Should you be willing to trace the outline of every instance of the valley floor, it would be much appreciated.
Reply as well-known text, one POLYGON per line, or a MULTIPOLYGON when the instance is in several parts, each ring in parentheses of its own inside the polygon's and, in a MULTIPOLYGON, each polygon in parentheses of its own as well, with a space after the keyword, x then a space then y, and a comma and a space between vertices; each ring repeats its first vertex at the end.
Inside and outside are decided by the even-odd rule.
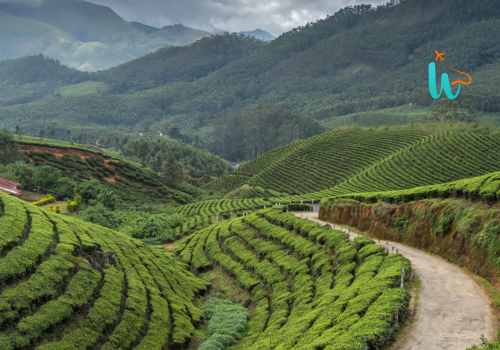
MULTIPOLYGON (((381 240, 380 244, 388 246, 392 253, 392 246, 411 260, 414 273, 421 278, 421 291, 415 322, 407 339, 399 349, 404 350, 439 349, 465 349, 474 343, 479 344, 481 335, 493 339, 496 335, 496 321, 486 296, 470 277, 457 267, 439 258, 434 257, 424 252, 396 243, 381 240)), ((318 213, 295 213, 299 217, 306 217, 313 221, 323 224, 326 222, 318 220, 318 213)), ((347 229, 330 223, 333 228, 347 232, 347 229)), ((350 232, 351 240, 359 234, 350 232)))

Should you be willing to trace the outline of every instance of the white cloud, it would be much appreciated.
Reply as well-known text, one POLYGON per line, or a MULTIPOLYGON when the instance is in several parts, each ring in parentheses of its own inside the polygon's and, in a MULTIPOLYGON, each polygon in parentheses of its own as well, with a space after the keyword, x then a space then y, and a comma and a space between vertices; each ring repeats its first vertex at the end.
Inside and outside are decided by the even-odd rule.
POLYGON ((357 0, 221 0, 135 0, 89 0, 94 3, 109 6, 128 21, 136 21, 158 27, 171 24, 182 23, 188 26, 203 29, 208 29, 210 25, 230 31, 241 31, 259 29, 265 30, 276 36, 295 27, 324 18, 329 14, 332 14, 341 8, 352 4, 369 3, 376 5, 387 2, 383 0, 371 0, 367 1, 357 0))

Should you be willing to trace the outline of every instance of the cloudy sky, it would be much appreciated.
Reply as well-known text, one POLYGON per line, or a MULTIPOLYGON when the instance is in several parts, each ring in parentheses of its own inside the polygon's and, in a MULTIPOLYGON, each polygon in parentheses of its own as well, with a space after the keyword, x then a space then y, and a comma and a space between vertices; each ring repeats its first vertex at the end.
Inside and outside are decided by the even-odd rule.
POLYGON ((339 9, 348 5, 367 3, 375 5, 388 2, 388 0, 257 0, 87 0, 91 2, 108 6, 128 21, 136 21, 158 27, 166 25, 181 23, 187 26, 208 30, 210 25, 222 29, 232 31, 242 31, 258 29, 265 30, 276 36, 295 27, 323 18, 328 14, 332 14, 339 9))

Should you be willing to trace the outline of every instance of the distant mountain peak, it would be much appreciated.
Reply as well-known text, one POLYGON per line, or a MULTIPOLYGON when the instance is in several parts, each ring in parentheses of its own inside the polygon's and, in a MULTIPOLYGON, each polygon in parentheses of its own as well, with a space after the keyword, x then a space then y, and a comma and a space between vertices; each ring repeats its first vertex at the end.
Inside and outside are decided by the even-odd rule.
POLYGON ((252 36, 258 39, 265 41, 271 41, 277 38, 268 32, 260 29, 256 29, 252 31, 245 31, 239 32, 239 34, 243 34, 248 36, 252 36))
POLYGON ((268 32, 260 29, 256 29, 252 31, 245 31, 233 32, 228 30, 220 29, 216 27, 209 23, 205 23, 206 27, 205 30, 209 31, 215 34, 234 33, 239 34, 243 34, 247 36, 252 36, 256 38, 257 39, 269 42, 270 41, 275 40, 273 39, 277 38, 268 32))

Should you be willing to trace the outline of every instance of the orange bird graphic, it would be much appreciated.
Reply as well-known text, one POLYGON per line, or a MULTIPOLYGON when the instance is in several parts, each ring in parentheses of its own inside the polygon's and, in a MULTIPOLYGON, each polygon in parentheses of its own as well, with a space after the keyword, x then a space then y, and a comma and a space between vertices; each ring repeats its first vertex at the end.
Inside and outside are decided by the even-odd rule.
POLYGON ((436 49, 435 51, 436 55, 437 53, 436 62, 439 58, 441 63, 445 58, 441 56, 445 54, 446 53, 439 53, 436 49))

